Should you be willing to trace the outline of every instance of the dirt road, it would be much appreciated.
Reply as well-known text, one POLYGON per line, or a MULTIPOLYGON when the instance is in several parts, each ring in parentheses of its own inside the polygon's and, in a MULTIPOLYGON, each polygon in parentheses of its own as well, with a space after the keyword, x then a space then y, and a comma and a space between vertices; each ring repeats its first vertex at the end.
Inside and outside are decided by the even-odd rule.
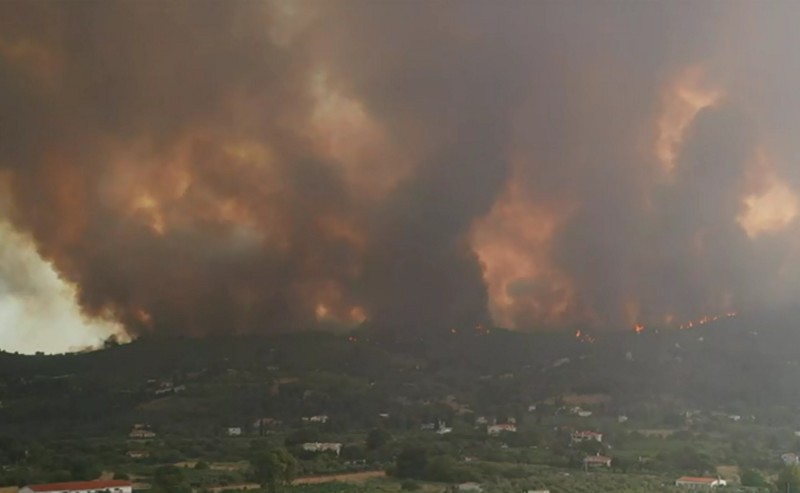
POLYGON ((340 474, 308 477, 300 478, 295 479, 292 484, 298 485, 307 484, 315 484, 340 481, 341 482, 357 482, 364 481, 375 478, 386 477, 386 471, 365 471, 361 472, 340 474))

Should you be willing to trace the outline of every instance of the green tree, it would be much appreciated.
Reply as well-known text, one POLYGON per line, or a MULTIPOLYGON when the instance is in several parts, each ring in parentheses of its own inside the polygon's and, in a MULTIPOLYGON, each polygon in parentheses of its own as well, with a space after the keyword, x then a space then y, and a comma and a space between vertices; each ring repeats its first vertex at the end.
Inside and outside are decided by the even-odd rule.
POLYGON ((372 430, 371 430, 367 436, 366 441, 367 448, 370 450, 374 450, 379 448, 383 446, 388 443, 391 438, 390 433, 383 429, 377 428, 372 430))
POLYGON ((417 446, 405 446, 398 455, 396 461, 396 475, 400 478, 423 478, 427 472, 428 460, 427 452, 424 448, 417 446))
POLYGON ((777 480, 776 485, 778 492, 783 493, 796 493, 800 492, 800 466, 793 465, 785 467, 780 473, 777 480))
POLYGON ((744 469, 741 474, 741 482, 742 486, 751 487, 764 487, 768 485, 764 477, 759 471, 752 469, 744 469))
POLYGON ((297 467, 297 460, 284 448, 273 448, 269 449, 256 450, 251 459, 251 465, 254 478, 260 484, 270 493, 276 492, 281 486, 289 484, 295 476, 297 467))
POLYGON ((187 482, 181 469, 173 465, 160 466, 155 470, 153 478, 153 490, 159 493, 189 493, 191 489, 187 482))

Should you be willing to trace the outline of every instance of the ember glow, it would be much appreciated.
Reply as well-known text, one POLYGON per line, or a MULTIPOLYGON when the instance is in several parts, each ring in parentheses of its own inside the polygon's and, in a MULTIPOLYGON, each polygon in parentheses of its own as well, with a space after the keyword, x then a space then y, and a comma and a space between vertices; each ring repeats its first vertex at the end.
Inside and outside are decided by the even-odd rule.
MULTIPOLYGON (((50 267, 27 271, 65 284, 60 310, 81 315, 60 329, 26 320, 27 331, 42 331, 26 349, 35 350, 42 340, 62 341, 61 349, 122 327, 132 337, 153 331, 188 334, 273 332, 313 329, 348 330, 363 324, 385 331, 424 331, 476 326, 532 330, 580 326, 596 335, 604 329, 660 327, 704 313, 783 306, 796 300, 800 286, 800 177, 796 162, 800 117, 794 108, 800 79, 790 43, 781 41, 770 26, 800 15, 798 3, 685 5, 647 2, 520 2, 502 7, 490 2, 441 3, 345 1, 140 1, 30 2, 10 0, 0 4, 0 204, 8 233, 26 241, 3 240, 14 257, 50 267)), ((23 269, 4 269, 0 284, 19 287, 23 269)), ((21 347, 19 337, 7 328, 0 346, 21 347)), ((8 316, 8 326, 23 325, 22 315, 8 316)))

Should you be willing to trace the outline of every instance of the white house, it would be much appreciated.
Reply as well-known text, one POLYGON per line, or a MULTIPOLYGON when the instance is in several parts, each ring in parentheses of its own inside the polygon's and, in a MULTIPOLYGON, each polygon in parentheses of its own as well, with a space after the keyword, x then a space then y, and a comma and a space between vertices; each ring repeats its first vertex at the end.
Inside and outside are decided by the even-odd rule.
POLYGON ((329 418, 327 415, 314 415, 316 416, 304 417, 302 419, 303 422, 318 423, 327 423, 327 422, 329 418))
POLYGON ((139 439, 148 439, 156 437, 156 433, 151 430, 145 425, 139 424, 135 424, 129 435, 130 438, 139 439))
POLYGON ((518 430, 514 424, 507 423, 505 424, 497 424, 487 427, 487 433, 492 436, 496 436, 502 433, 507 432, 515 433, 518 430))
POLYGON ((85 481, 29 485, 20 489, 18 493, 99 493, 103 492, 116 493, 132 493, 132 483, 128 481, 116 480, 99 480, 95 481, 85 481))
POLYGON ((571 441, 574 443, 578 443, 588 441, 592 441, 602 442, 603 438, 603 434, 598 432, 588 431, 574 431, 571 436, 571 441))
POLYGON ((796 465, 800 464, 800 456, 797 455, 799 454, 793 453, 786 453, 781 455, 781 460, 787 465, 796 465))
POLYGON ((695 488, 713 488, 727 485, 726 481, 718 478, 698 477, 682 477, 676 480, 675 485, 680 487, 695 488))
POLYGON ((457 490, 460 492, 481 493, 483 490, 480 484, 472 482, 468 482, 466 483, 462 483, 457 486, 457 490))
POLYGON ((227 432, 228 436, 241 436, 242 434, 242 428, 240 427, 229 427, 228 429, 227 427, 227 432))
POLYGON ((341 453, 342 443, 331 443, 311 442, 307 442, 302 445, 303 450, 313 452, 322 452, 331 451, 338 455, 341 453))
POLYGON ((585 457, 583 461, 585 468, 596 467, 611 467, 612 459, 608 457, 597 454, 597 455, 585 457))

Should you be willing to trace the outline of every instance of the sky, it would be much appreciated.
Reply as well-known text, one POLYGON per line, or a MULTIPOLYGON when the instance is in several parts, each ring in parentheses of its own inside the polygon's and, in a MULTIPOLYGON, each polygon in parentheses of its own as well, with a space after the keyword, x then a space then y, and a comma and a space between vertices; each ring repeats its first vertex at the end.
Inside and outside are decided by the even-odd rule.
POLYGON ((62 351, 95 344, 107 335, 261 333, 314 329, 342 330, 364 324, 381 330, 417 332, 484 325, 523 330, 576 328, 629 330, 636 326, 678 326, 697 319, 795 305, 800 290, 799 152, 800 60, 793 54, 800 35, 791 23, 800 13, 798 2, 461 1, 453 2, 139 0, 60 2, 10 0, 0 4, 0 349, 62 351))

